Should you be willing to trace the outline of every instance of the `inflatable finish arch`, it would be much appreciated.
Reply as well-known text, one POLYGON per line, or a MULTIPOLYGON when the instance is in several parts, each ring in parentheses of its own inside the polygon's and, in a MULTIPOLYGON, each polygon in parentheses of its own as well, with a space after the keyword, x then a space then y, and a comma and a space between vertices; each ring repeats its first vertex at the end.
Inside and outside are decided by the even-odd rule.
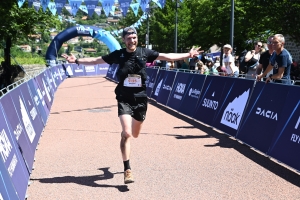
POLYGON ((109 48, 110 52, 112 52, 116 50, 121 49, 121 47, 118 41, 107 31, 97 27, 93 26, 82 25, 78 25, 67 29, 59 33, 52 41, 48 48, 46 53, 46 57, 47 65, 53 66, 57 65, 56 64, 57 53, 61 47, 63 43, 75 37, 80 36, 90 36, 104 42, 107 46, 109 48))

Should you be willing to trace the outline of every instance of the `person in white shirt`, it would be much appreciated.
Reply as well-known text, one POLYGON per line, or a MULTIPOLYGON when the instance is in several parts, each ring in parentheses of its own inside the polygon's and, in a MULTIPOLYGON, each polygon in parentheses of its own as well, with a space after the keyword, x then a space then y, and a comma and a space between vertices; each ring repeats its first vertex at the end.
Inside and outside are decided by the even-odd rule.
POLYGON ((231 45, 227 44, 223 46, 223 53, 224 51, 223 58, 223 66, 225 66, 226 70, 227 76, 231 76, 237 78, 239 74, 239 71, 237 66, 235 66, 234 59, 234 58, 231 54, 232 49, 231 45))

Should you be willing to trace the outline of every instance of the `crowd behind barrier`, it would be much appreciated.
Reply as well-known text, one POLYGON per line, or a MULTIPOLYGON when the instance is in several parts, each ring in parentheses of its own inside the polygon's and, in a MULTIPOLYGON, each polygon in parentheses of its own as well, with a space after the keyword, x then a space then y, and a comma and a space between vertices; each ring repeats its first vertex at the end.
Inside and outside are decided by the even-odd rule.
MULTIPOLYGON (((187 71, 193 73, 187 73, 177 70, 167 70, 160 68, 152 67, 147 69, 147 79, 146 84, 148 97, 162 104, 194 119, 200 121, 229 135, 272 158, 277 160, 298 171, 300 170, 300 160, 296 158, 300 148, 300 87, 292 85, 285 85, 274 83, 257 82, 253 80, 242 78, 235 78, 220 76, 214 76, 198 74, 193 71, 187 71)), ((107 78, 113 81, 118 82, 116 75, 118 65, 113 65, 108 69, 107 78)))
POLYGON ((35 152, 41 135, 47 123, 48 118, 57 88, 67 77, 106 75, 109 67, 108 64, 97 65, 93 66, 86 66, 74 64, 63 64, 32 73, 24 78, 1 90, 0 91, 0 168, 0 199, 6 199, 21 200, 27 198, 27 188, 30 183, 29 178, 33 168, 35 152))

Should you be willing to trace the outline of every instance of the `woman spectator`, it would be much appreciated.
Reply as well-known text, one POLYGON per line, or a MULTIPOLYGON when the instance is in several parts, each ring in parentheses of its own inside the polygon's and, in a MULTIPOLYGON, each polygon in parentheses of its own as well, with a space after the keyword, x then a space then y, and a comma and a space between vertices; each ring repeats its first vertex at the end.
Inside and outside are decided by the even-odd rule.
POLYGON ((255 79, 256 73, 256 69, 259 64, 259 61, 261 53, 262 43, 260 42, 255 42, 254 45, 254 50, 248 51, 245 57, 245 62, 247 63, 247 67, 248 71, 245 76, 246 78, 251 79, 255 79))

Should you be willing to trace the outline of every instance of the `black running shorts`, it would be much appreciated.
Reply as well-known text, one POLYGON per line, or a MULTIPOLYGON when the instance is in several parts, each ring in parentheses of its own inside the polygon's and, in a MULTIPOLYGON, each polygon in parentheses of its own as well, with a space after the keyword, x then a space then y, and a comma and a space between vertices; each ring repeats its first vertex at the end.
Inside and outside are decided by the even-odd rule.
POLYGON ((131 117, 138 121, 144 121, 146 116, 147 107, 148 99, 147 97, 136 97, 136 98, 128 100, 118 99, 118 116, 126 114, 133 116, 131 117))

